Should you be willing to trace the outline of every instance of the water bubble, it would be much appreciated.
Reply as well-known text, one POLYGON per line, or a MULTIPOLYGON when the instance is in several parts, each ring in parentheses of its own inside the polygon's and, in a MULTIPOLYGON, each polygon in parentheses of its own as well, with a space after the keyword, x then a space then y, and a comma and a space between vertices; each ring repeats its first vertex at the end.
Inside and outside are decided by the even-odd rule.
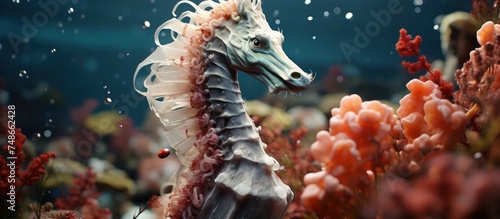
POLYGON ((341 11, 340 7, 335 7, 333 10, 334 14, 338 15, 339 13, 340 15, 341 11))
POLYGON ((120 20, 120 21, 124 18, 122 16, 118 16, 118 20, 120 20))
POLYGON ((71 6, 68 10, 69 15, 70 14, 74 12, 74 10, 71 6))
POLYGON ((154 7, 152 10, 153 13, 156 13, 157 11, 156 7, 155 9, 154 7))
POLYGON ((275 24, 279 25, 281 23, 279 19, 276 19, 275 22, 275 24))
POLYGON ((119 59, 123 59, 125 56, 125 54, 123 53, 119 53, 118 56, 119 59))
POLYGON ((107 89, 107 85, 106 85, 102 87, 104 88, 102 89, 107 89))
POLYGON ((0 42, 0 51, 2 48, 2 44, 0 42))
POLYGON ((153 4, 155 3, 155 0, 152 0, 150 1, 152 5, 153 4))
POLYGON ((59 22, 58 25, 58 27, 63 27, 63 23, 61 22, 59 22))
POLYGON ((47 57, 47 55, 45 54, 44 55, 43 53, 42 58, 44 61, 47 57))
POLYGON ((21 75, 26 75, 27 73, 27 71, 25 70, 20 70, 20 75, 23 74, 21 75))
POLYGON ((110 105, 108 104, 112 103, 112 99, 108 97, 108 99, 107 97, 104 101, 105 104, 110 105))
POLYGON ((311 2, 311 0, 305 0, 305 2, 303 2, 307 5, 309 5, 311 2))
POLYGON ((49 119, 48 122, 52 122, 52 119, 49 119))
POLYGON ((47 138, 49 138, 52 134, 50 130, 45 130, 44 132, 44 136, 47 138))
POLYGON ((423 4, 423 0, 414 0, 413 3, 415 6, 422 5, 423 4))
POLYGON ((56 51, 55 47, 54 49, 53 47, 51 50, 51 53, 55 53, 56 51))
POLYGON ((110 91, 107 91, 107 94, 110 94, 110 91))
POLYGON ((83 19, 87 16, 85 14, 81 14, 80 18, 81 16, 81 19, 83 19))
POLYGON ((75 28, 77 29, 74 29, 73 33, 74 31, 74 34, 79 34, 79 29, 75 28))
POLYGON ((16 55, 14 54, 12 54, 11 57, 12 59, 16 59, 16 55))
POLYGON ((275 17, 279 15, 279 10, 274 10, 273 15, 275 17))
POLYGON ((39 133, 34 133, 31 138, 33 142, 34 141, 39 141, 41 137, 41 134, 39 133))
POLYGON ((436 23, 433 27, 434 30, 438 30, 439 29, 439 25, 437 24, 436 23))
POLYGON ((348 12, 347 14, 346 12, 345 18, 347 19, 351 19, 353 17, 353 13, 352 12, 348 12))
POLYGON ((316 38, 316 36, 313 36, 312 39, 315 40, 316 38))
POLYGON ((131 53, 126 53, 126 56, 129 56, 130 54, 131 53))
POLYGON ((121 76, 117 73, 115 73, 114 76, 115 79, 117 79, 121 76))
POLYGON ((416 13, 420 13, 421 11, 422 10, 418 7, 416 7, 415 10, 416 13))
POLYGON ((148 21, 144 21, 143 25, 143 29, 149 28, 150 26, 150 22, 148 21))
POLYGON ((308 16, 307 20, 312 21, 313 19, 313 17, 312 16, 308 16))
POLYGON ((54 104, 55 102, 55 100, 54 99, 50 99, 49 103, 50 101, 50 104, 54 104))
POLYGON ((328 17, 329 16, 329 12, 328 11, 324 11, 323 15, 325 16, 323 17, 328 17))
POLYGON ((473 156, 474 159, 478 159, 482 157, 482 154, 480 152, 476 152, 473 156))

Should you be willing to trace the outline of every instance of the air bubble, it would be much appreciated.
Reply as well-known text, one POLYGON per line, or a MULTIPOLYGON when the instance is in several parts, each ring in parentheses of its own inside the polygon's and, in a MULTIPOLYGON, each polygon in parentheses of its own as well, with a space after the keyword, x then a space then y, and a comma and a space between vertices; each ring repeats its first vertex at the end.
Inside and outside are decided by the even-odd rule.
POLYGON ((49 138, 52 134, 50 130, 45 130, 44 132, 44 136, 47 138, 49 138))
POLYGON ((346 12, 345 18, 349 20, 350 19, 353 17, 353 13, 352 12, 348 12, 347 14, 346 12))
POLYGON ((39 141, 41 137, 41 134, 39 133, 35 133, 33 134, 31 139, 33 140, 31 141, 39 141))
POLYGON ((107 97, 104 101, 105 104, 110 105, 108 104, 112 103, 112 99, 108 97, 108 99, 107 97))
POLYGON ((340 7, 335 7, 333 10, 334 14, 338 15, 339 13, 340 15, 341 11, 340 7))
POLYGON ((150 22, 148 21, 144 21, 143 25, 143 29, 149 28, 150 26, 150 22))
POLYGON ((312 21, 313 19, 313 17, 312 16, 308 16, 307 20, 312 21))

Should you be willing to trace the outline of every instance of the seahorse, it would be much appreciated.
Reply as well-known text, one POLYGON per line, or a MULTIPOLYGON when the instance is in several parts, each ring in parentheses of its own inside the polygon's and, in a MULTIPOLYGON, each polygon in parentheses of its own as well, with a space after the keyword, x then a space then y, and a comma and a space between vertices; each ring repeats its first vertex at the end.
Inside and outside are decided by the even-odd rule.
POLYGON ((284 52, 282 46, 284 39, 282 33, 271 29, 263 13, 260 0, 221 0, 217 2, 206 0, 198 4, 185 0, 177 2, 173 10, 174 17, 161 25, 155 33, 156 50, 138 65, 134 77, 134 86, 137 80, 143 81, 144 87, 135 89, 147 98, 150 107, 162 122, 165 128, 165 134, 181 163, 181 168, 169 182, 174 187, 165 211, 167 218, 282 218, 293 197, 292 190, 277 177, 275 172, 279 167, 278 162, 264 152, 266 146, 259 137, 259 130, 247 113, 237 78, 238 71, 246 72, 265 84, 271 92, 299 92, 307 88, 313 79, 312 75, 303 71, 284 52), (173 41, 166 44, 159 43, 162 30, 170 30, 173 41), (186 11, 176 17, 175 10, 181 4, 187 4, 193 7, 194 11, 186 11), (150 65, 147 77, 139 77, 140 69, 150 65))

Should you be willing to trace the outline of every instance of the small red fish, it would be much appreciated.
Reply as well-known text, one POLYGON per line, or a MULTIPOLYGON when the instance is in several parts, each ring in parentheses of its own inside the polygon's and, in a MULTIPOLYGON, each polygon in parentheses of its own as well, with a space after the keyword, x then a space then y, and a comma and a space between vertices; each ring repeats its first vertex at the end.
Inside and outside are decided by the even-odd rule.
POLYGON ((170 150, 166 148, 162 149, 157 153, 159 154, 157 154, 160 159, 162 159, 167 158, 170 154, 170 150))

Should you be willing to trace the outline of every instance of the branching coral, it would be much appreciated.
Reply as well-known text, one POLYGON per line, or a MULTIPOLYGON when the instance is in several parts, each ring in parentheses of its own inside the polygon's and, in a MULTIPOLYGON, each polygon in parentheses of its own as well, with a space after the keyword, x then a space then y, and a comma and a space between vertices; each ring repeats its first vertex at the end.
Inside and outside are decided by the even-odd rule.
POLYGON ((340 108, 333 108, 330 123, 330 132, 320 131, 317 135, 317 140, 311 147, 311 152, 314 158, 324 164, 323 171, 307 174, 304 179, 306 187, 301 197, 304 207, 317 213, 319 217, 334 218, 343 218, 348 215, 355 216, 356 212, 370 194, 375 175, 382 174, 387 166, 391 164, 395 159, 396 154, 393 148, 393 139, 400 137, 401 127, 392 108, 377 101, 362 102, 361 98, 355 94, 342 99, 340 108))
POLYGON ((98 219, 104 219, 111 218, 111 211, 106 208, 100 208, 97 199, 101 194, 95 191, 95 183, 96 173, 93 172, 91 168, 87 168, 87 169, 84 173, 78 174, 74 181, 73 186, 69 190, 69 195, 56 199, 55 204, 56 207, 61 210, 75 210, 79 209, 80 213, 83 218, 98 219))
MULTIPOLYGON (((16 205, 11 203, 21 202, 21 198, 22 192, 24 187, 32 186, 39 181, 46 172, 45 170, 47 162, 52 158, 56 158, 56 154, 53 152, 44 153, 32 159, 25 169, 20 168, 24 165, 25 159, 25 154, 23 150, 23 144, 25 143, 26 139, 19 128, 15 129, 9 129, 9 132, 2 131, 1 135, 8 136, 4 134, 8 132, 10 136, 14 137, 2 148, 2 152, 0 155, 0 165, 8 168, 2 168, 0 175, 1 179, 0 184, 1 200, 12 200, 9 205, 10 209, 9 213, 2 213, 2 215, 7 217, 17 209, 16 205)), ((6 211, 7 207, 7 201, 2 201, 2 211, 6 211)))

